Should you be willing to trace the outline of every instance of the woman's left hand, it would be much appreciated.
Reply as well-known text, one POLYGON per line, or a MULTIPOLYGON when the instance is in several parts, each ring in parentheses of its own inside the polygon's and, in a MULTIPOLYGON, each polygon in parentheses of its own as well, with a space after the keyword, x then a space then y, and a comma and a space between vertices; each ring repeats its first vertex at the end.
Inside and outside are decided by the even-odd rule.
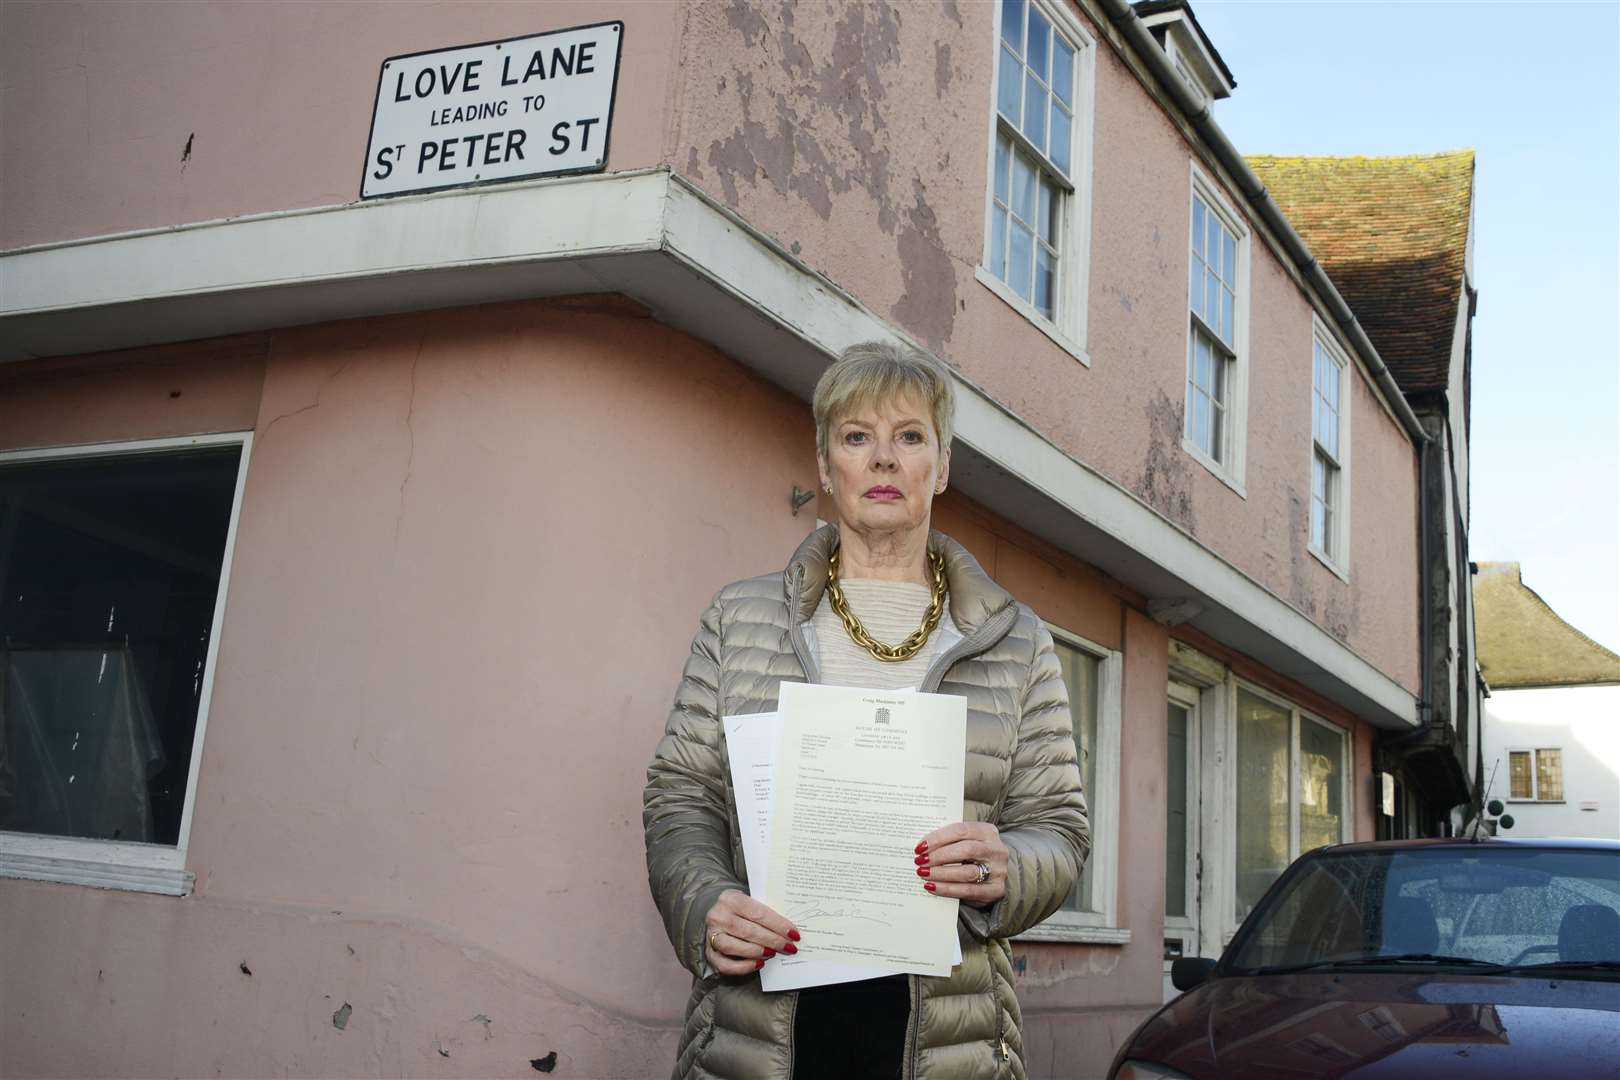
POLYGON ((925 889, 943 897, 953 897, 980 907, 989 906, 1005 896, 1009 853, 995 825, 985 822, 973 823, 959 822, 929 833, 916 848, 917 871, 925 889), (981 884, 981 865, 989 871, 981 884))

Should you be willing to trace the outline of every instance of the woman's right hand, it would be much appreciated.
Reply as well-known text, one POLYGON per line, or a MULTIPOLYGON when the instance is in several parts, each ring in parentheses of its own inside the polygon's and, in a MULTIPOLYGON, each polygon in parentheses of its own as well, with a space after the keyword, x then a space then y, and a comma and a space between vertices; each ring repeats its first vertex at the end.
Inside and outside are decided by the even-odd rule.
POLYGON ((711 966, 722 975, 745 975, 762 968, 765 961, 778 953, 795 954, 800 935, 790 922, 762 903, 737 890, 728 889, 721 894, 706 916, 706 956, 711 966))

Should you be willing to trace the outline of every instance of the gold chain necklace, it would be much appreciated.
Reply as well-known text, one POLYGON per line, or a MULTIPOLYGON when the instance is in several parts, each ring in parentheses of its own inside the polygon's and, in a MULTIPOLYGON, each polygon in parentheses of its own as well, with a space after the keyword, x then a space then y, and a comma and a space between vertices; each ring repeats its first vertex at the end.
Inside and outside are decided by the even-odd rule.
POLYGON ((848 607, 839 584, 838 573, 839 552, 835 550, 829 560, 827 590, 830 607, 839 617, 852 640, 865 649, 877 660, 888 663, 896 663, 911 659, 920 651, 941 620, 946 597, 945 562, 942 555, 931 551, 928 556, 932 579, 930 585, 931 600, 920 627, 899 644, 892 646, 874 639, 848 607))

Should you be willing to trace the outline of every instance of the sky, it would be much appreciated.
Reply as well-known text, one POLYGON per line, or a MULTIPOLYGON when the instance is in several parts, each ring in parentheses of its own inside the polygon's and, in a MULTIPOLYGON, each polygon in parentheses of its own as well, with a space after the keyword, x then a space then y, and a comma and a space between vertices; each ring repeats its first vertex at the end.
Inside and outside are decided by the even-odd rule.
POLYGON ((1476 2, 1312 2, 1308 0, 1193 0, 1194 13, 1236 78, 1236 91, 1216 106, 1216 120, 1241 153, 1390 155, 1470 148, 1476 151, 1475 277, 1479 295, 1474 325, 1470 550, 1473 561, 1520 561, 1523 579, 1567 622, 1620 653, 1620 220, 1620 0, 1476 2))

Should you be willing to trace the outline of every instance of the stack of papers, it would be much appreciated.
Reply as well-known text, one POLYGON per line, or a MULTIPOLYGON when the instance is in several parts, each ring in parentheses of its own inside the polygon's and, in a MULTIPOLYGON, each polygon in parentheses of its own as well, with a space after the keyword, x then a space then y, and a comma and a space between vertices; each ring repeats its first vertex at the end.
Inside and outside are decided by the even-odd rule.
POLYGON ((956 927, 958 902, 927 893, 911 859, 912 847, 927 833, 963 818, 963 765, 965 757, 965 700, 956 696, 786 683, 781 686, 780 711, 723 718, 750 893, 789 919, 801 931, 800 954, 774 956, 760 972, 765 991, 786 990, 908 973, 942 976, 962 960, 956 927))

